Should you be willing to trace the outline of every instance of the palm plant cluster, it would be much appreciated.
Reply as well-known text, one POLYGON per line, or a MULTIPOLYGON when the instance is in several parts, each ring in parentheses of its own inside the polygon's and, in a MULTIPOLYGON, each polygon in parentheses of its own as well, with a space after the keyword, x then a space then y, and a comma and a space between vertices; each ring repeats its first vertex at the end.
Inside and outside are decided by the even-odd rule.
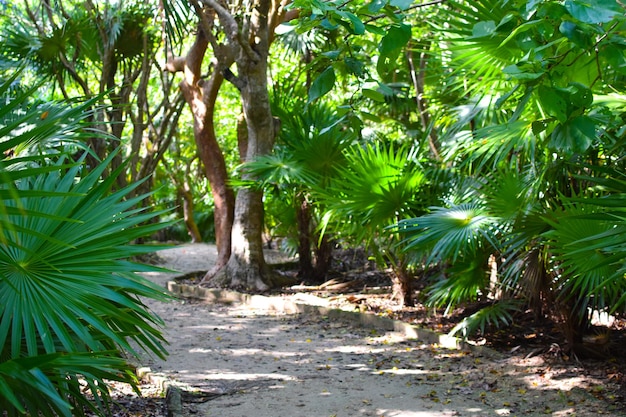
MULTIPOLYGON (((427 304, 449 310, 463 303, 479 301, 485 307, 453 329, 466 337, 491 325, 509 325, 517 313, 531 309, 537 317, 549 317, 559 324, 571 348, 578 348, 593 311, 621 314, 626 306, 624 252, 624 88, 625 64, 623 4, 610 0, 545 2, 482 0, 477 2, 447 1, 437 11, 421 10, 410 14, 411 3, 394 2, 401 12, 385 2, 333 5, 301 0, 296 4, 311 11, 299 21, 299 31, 318 30, 327 33, 334 50, 318 57, 310 67, 325 63, 333 66, 332 76, 327 68, 310 84, 309 101, 331 97, 341 75, 344 85, 355 79, 363 96, 343 101, 342 112, 360 116, 365 124, 382 121, 385 113, 395 116, 403 85, 415 84, 416 103, 408 109, 421 115, 421 127, 403 117, 404 131, 416 133, 416 140, 399 140, 393 131, 385 128, 372 140, 359 135, 343 152, 323 190, 311 187, 321 230, 345 242, 373 242, 373 255, 397 274, 427 271, 435 275, 423 295, 427 304), (377 62, 368 61, 361 52, 380 33, 377 62), (331 42, 342 28, 350 41, 342 46, 331 42), (407 27, 412 29, 412 36, 405 36, 407 27), (386 22, 372 27, 382 17, 386 22)), ((308 152, 319 164, 322 158, 308 152)), ((282 135, 293 137, 288 129, 282 135)))
POLYGON ((22 414, 56 416, 83 415, 87 409, 104 416, 110 403, 108 386, 112 380, 136 384, 127 356, 146 350, 160 356, 166 355, 160 328, 162 322, 145 307, 140 296, 164 300, 168 297, 163 290, 138 275, 154 268, 127 261, 128 257, 154 251, 150 246, 129 245, 132 241, 161 227, 148 221, 161 213, 137 209, 138 202, 146 196, 126 198, 137 183, 126 188, 113 190, 115 175, 104 178, 102 174, 116 155, 112 154, 95 169, 86 170, 84 144, 91 133, 86 123, 93 101, 75 104, 38 102, 31 98, 37 87, 23 88, 17 71, 0 85, 0 257, 0 407, 9 416, 22 414))
POLYGON ((442 278, 431 287, 428 297, 431 305, 452 307, 468 299, 489 302, 489 307, 464 320, 455 330, 468 334, 491 323, 511 323, 511 312, 530 307, 538 317, 549 316, 558 322, 572 348, 576 348, 588 326, 591 310, 615 313, 624 312, 625 275, 623 206, 624 162, 623 110, 624 68, 623 29, 625 23, 622 6, 613 2, 543 2, 539 3, 484 1, 474 4, 450 3, 453 24, 440 32, 447 36, 441 51, 451 55, 449 90, 463 91, 467 101, 458 108, 459 118, 442 129, 446 156, 455 168, 456 183, 443 206, 432 208, 428 214, 399 223, 409 249, 423 253, 426 265, 446 265, 442 278))

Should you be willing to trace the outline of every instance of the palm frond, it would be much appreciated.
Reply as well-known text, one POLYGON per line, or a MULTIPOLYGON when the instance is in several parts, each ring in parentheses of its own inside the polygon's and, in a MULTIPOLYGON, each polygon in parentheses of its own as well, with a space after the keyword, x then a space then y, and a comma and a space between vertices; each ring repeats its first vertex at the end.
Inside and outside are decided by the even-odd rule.
POLYGON ((513 323, 513 318, 512 313, 519 311, 521 304, 515 300, 503 300, 494 303, 487 307, 483 307, 477 312, 465 318, 450 331, 450 335, 460 334, 465 339, 479 331, 483 335, 487 326, 494 326, 497 328, 508 326, 513 323))
POLYGON ((567 204, 563 211, 554 213, 547 221, 553 229, 544 234, 555 257, 556 265, 560 271, 558 280, 561 298, 575 302, 579 314, 586 314, 587 308, 602 309, 613 305, 618 297, 626 290, 626 284, 622 283, 623 273, 615 265, 623 265, 624 253, 615 252, 606 233, 612 234, 617 231, 614 222, 600 221, 585 217, 592 211, 589 207, 567 204))
POLYGON ((445 277, 441 277, 438 281, 428 287, 426 304, 437 308, 446 307, 446 314, 461 303, 470 302, 475 301, 484 295, 489 281, 486 269, 486 264, 489 257, 489 253, 483 252, 481 253, 476 253, 470 257, 456 260, 450 267, 446 269, 445 277))
POLYGON ((484 183, 476 193, 482 196, 484 203, 494 215, 501 219, 503 223, 513 223, 518 219, 526 215, 531 211, 535 201, 535 180, 532 176, 532 171, 524 173, 514 169, 497 169, 486 176, 484 183))
POLYGON ((420 199, 420 192, 427 184, 425 176, 417 160, 417 149, 407 145, 395 146, 391 144, 384 145, 378 143, 351 147, 345 153, 346 161, 344 166, 338 169, 335 179, 330 186, 315 190, 328 210, 326 220, 339 222, 344 231, 350 230, 356 242, 370 242, 381 234, 386 235, 390 232, 384 228, 394 225, 400 219, 416 215, 424 211, 426 202, 420 199))
POLYGON ((449 260, 454 263, 457 259, 474 254, 490 245, 495 251, 499 246, 498 242, 500 231, 499 219, 490 214, 481 203, 465 203, 450 208, 436 207, 431 208, 431 212, 420 217, 401 221, 398 226, 400 231, 407 236, 404 241, 408 249, 416 249, 428 254, 428 262, 449 260))
POLYGON ((503 164, 514 166, 517 162, 519 155, 533 165, 538 147, 537 139, 532 132, 532 123, 524 120, 519 120, 511 123, 496 124, 484 127, 471 132, 467 132, 457 137, 457 142, 454 146, 454 153, 462 155, 462 165, 468 166, 475 172, 479 173, 484 169, 490 170, 498 167, 503 164))

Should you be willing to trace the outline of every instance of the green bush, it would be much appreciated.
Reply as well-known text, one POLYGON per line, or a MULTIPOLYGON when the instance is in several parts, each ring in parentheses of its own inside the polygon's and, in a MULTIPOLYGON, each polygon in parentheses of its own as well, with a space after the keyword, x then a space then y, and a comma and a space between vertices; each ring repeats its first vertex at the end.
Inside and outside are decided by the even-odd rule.
POLYGON ((115 154, 86 174, 82 158, 75 162, 62 156, 68 140, 76 141, 86 134, 84 123, 90 103, 70 107, 57 105, 62 111, 43 115, 41 105, 28 105, 33 90, 10 97, 9 85, 14 78, 0 86, 0 95, 6 105, 0 109, 0 408, 9 416, 25 414, 51 416, 83 415, 86 408, 104 416, 110 402, 108 381, 136 382, 126 355, 137 355, 137 349, 147 350, 162 357, 166 354, 160 319, 147 309, 141 297, 168 300, 167 292, 136 274, 157 269, 127 261, 129 257, 154 251, 155 248, 129 244, 163 226, 147 222, 158 214, 135 208, 145 196, 125 199, 136 184, 112 192, 113 185, 123 166, 104 179, 102 174, 115 154))

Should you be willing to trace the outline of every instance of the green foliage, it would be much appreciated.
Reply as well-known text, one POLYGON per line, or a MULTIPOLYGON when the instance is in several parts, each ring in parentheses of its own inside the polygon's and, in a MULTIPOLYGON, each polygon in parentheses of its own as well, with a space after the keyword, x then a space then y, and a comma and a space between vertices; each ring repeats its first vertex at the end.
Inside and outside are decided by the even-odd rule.
POLYGON ((32 143, 54 145, 57 153, 65 151, 59 144, 61 139, 80 139, 92 133, 80 128, 80 117, 58 103, 59 112, 50 126, 41 118, 45 129, 33 123, 31 115, 41 113, 38 106, 28 107, 26 96, 8 96, 8 108, 0 122, 0 129, 4 129, 1 145, 5 149, 0 160, 0 298, 2 302, 0 313, 0 408, 10 415, 23 414, 53 416, 82 415, 84 407, 104 416, 109 404, 108 381, 136 382, 124 354, 138 355, 137 346, 162 357, 166 354, 160 329, 163 323, 146 308, 140 297, 168 300, 166 292, 137 274, 158 269, 128 261, 128 257, 153 252, 156 248, 129 244, 134 240, 163 227, 148 221, 159 214, 135 208, 145 196, 126 199, 129 192, 140 184, 112 191, 115 176, 102 179, 102 174, 116 154, 112 154, 99 166, 87 173, 81 159, 75 162, 56 156, 54 152, 22 157, 32 143))
POLYGON ((624 252, 621 248, 622 214, 608 214, 601 202, 619 202, 624 189, 604 187, 599 184, 621 184, 614 172, 623 172, 623 129, 617 127, 624 116, 619 104, 601 98, 611 90, 624 88, 622 59, 626 51, 620 29, 625 22, 622 5, 614 1, 577 2, 504 2, 485 0, 477 2, 447 1, 447 16, 439 15, 431 23, 438 31, 441 60, 431 59, 434 66, 449 57, 450 69, 446 82, 448 91, 461 91, 469 100, 460 107, 457 118, 440 132, 447 162, 454 165, 462 192, 451 194, 450 203, 418 218, 400 222, 400 230, 407 232, 406 245, 429 254, 429 262, 445 269, 444 277, 428 290, 430 304, 451 308, 460 303, 484 298, 493 289, 505 290, 502 299, 465 320, 454 329, 466 335, 489 324, 505 325, 511 322, 510 311, 525 304, 510 303, 510 297, 521 297, 541 314, 537 300, 551 300, 551 314, 560 317, 564 310, 570 326, 579 328, 571 336, 584 327, 589 308, 614 310, 623 307, 624 252), (486 280, 495 263, 486 261, 490 255, 498 259, 496 283, 486 280), (604 167, 614 165, 610 175, 604 167))
POLYGON ((440 208, 434 207, 431 212, 415 219, 405 220, 399 223, 400 230, 412 236, 407 240, 408 248, 416 247, 423 248, 428 248, 430 255, 427 262, 449 260, 454 263, 460 257, 469 257, 476 256, 477 252, 484 250, 486 245, 491 244, 493 248, 497 247, 498 233, 498 219, 492 216, 478 203, 465 203, 449 208, 440 208))
POLYGON ((419 156, 416 149, 408 145, 398 146, 378 143, 374 144, 356 145, 347 149, 345 165, 340 168, 331 186, 319 192, 325 196, 329 209, 339 218, 346 222, 346 226, 352 224, 354 228, 353 232, 357 239, 365 239, 364 232, 372 236, 383 228, 391 225, 399 219, 407 217, 423 211, 424 202, 420 200, 422 189, 426 184, 426 180, 419 164, 419 156))
POLYGON ((450 334, 455 335, 460 333, 463 338, 467 338, 479 331, 483 334, 488 326, 501 327, 505 327, 511 325, 514 321, 512 314, 520 309, 520 304, 514 300, 505 300, 483 308, 477 312, 465 318, 451 330, 450 334))
POLYGON ((334 70, 332 66, 322 72, 313 82, 309 90, 309 103, 314 101, 322 97, 332 90, 335 84, 336 79, 334 70))
POLYGON ((357 139, 350 129, 346 127, 346 117, 341 117, 322 101, 305 105, 301 102, 292 102, 284 95, 285 101, 279 107, 280 98, 276 100, 273 113, 280 117, 282 128, 273 154, 257 157, 255 161, 244 164, 242 168, 253 175, 265 189, 267 196, 272 196, 273 202, 265 205, 270 223, 275 226, 274 233, 295 239, 297 236, 295 214, 296 206, 301 204, 301 198, 313 203, 313 219, 319 219, 319 210, 322 203, 313 194, 315 190, 325 189, 336 175, 337 171, 345 162, 345 149, 357 139))

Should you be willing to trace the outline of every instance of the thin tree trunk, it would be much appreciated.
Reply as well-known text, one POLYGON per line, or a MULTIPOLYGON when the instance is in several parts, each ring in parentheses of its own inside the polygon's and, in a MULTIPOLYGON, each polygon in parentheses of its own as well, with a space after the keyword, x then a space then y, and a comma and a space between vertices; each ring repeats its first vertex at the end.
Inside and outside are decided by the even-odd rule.
POLYGON ((310 207, 303 192, 296 195, 296 201, 295 205, 298 233, 298 244, 299 268, 298 277, 303 280, 307 281, 311 281, 315 276, 313 268, 311 249, 310 212, 310 207))
POLYGON ((414 305, 412 293, 413 292, 412 275, 403 267, 399 266, 393 269, 392 284, 392 297, 399 303, 401 307, 414 305))
MULTIPOLYGON (((411 48, 407 48, 406 56, 409 64, 410 72, 416 96, 416 100, 418 112, 423 129, 428 131, 428 140, 430 149, 433 156, 436 160, 441 160, 438 137, 436 132, 431 124, 427 101, 424 97, 424 82, 426 66, 427 53, 424 51, 420 55, 419 67, 416 67, 414 60, 414 56, 411 48)), ((427 46, 424 50, 428 49, 427 46)))
POLYGON ((196 222, 194 218, 194 208, 193 195, 190 189, 187 179, 185 181, 182 192, 181 192, 183 200, 183 216, 186 227, 192 243, 197 243, 202 242, 202 237, 196 222))

